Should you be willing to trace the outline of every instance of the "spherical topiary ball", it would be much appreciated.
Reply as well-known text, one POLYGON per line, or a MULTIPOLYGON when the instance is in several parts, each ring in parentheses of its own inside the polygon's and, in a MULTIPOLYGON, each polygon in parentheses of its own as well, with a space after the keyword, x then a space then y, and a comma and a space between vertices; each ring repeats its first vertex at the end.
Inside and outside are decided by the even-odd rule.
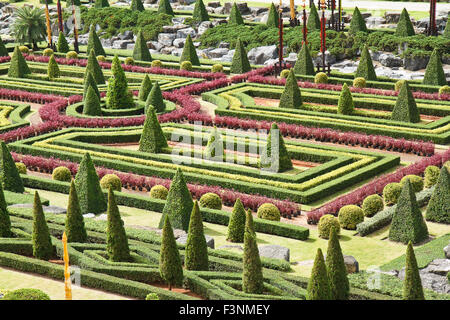
POLYGON ((63 166, 59 166, 54 169, 52 173, 52 178, 53 180, 69 182, 72 180, 72 176, 71 172, 68 168, 63 166))
POLYGON ((113 187, 111 188, 115 191, 121 191, 122 187, 122 184, 120 179, 117 175, 113 174, 107 174, 103 176, 100 181, 100 184, 103 189, 109 189, 109 187, 113 187))
POLYGON ((357 225, 358 224, 364 221, 364 214, 363 210, 359 207, 355 205, 346 205, 339 210, 338 217, 340 225, 345 229, 351 230, 355 230, 357 225))
POLYGON ((319 237, 323 238, 324 239, 329 239, 330 233, 332 228, 335 229, 336 233, 339 234, 340 232, 340 224, 338 219, 334 216, 330 214, 326 214, 321 217, 318 224, 318 229, 319 237))
POLYGON ((163 63, 159 60, 153 60, 151 64, 151 67, 157 68, 161 68, 163 65, 163 63))
POLYGON ((366 79, 362 77, 358 77, 353 80, 353 87, 360 88, 365 88, 366 86, 366 79))
POLYGON ((276 221, 280 221, 280 217, 281 218, 279 209, 273 204, 271 203, 265 203, 258 207, 257 213, 257 217, 260 218, 267 220, 276 221))
POLYGON ((180 65, 180 70, 184 70, 191 71, 192 69, 192 63, 189 61, 183 61, 180 65))
POLYGON ((27 46, 19 46, 19 51, 23 54, 28 54, 30 50, 29 49, 27 46))
POLYGON ((408 175, 404 177, 403 177, 400 182, 402 185, 407 182, 406 181, 408 178, 410 182, 414 192, 418 192, 423 190, 424 184, 423 180, 420 176, 414 175, 408 175))
POLYGON ((47 48, 43 50, 43 55, 46 56, 50 57, 50 56, 54 54, 54 52, 51 48, 47 48))
POLYGON ((202 195, 199 201, 200 206, 208 208, 213 209, 221 210, 222 206, 222 201, 220 197, 217 194, 213 193, 207 193, 202 195))
POLYGON ((362 209, 364 213, 365 216, 370 217, 383 210, 384 206, 383 199, 378 195, 376 193, 365 198, 362 205, 362 209))
POLYGON ((280 74, 280 78, 284 78, 285 79, 289 76, 290 72, 290 70, 289 69, 286 69, 282 70, 280 74))
POLYGON ((443 94, 450 95, 450 87, 449 85, 445 85, 441 87, 440 87, 439 91, 439 95, 445 95, 443 94))
POLYGON ((221 64, 214 64, 211 68, 211 72, 216 73, 224 72, 223 71, 223 65, 221 64))
POLYGON ((20 175, 21 174, 26 174, 27 172, 27 168, 25 164, 21 162, 16 162, 15 164, 17 169, 20 175))
POLYGON ((424 186, 425 188, 429 188, 436 184, 437 183, 440 172, 440 171, 439 167, 435 166, 431 165, 433 166, 429 166, 425 169, 424 178, 424 186))
POLYGON ((66 53, 66 58, 69 59, 77 59, 78 57, 78 56, 77 52, 73 51, 70 51, 66 53))
POLYGON ((314 79, 314 83, 319 84, 324 84, 328 83, 328 78, 327 74, 323 72, 320 72, 316 74, 314 79))
POLYGON ((157 199, 166 200, 168 195, 168 189, 164 186, 160 185, 156 185, 152 187, 149 193, 151 199, 152 198, 157 199))
POLYGON ((5 295, 2 300, 51 300, 49 296, 44 292, 38 289, 28 288, 21 288, 23 289, 19 289, 11 291, 5 294, 5 295))
POLYGON ((134 59, 131 57, 127 57, 126 59, 125 57, 124 64, 127 65, 134 65, 135 63, 134 59))
POLYGON ((100 55, 96 57, 97 61, 100 62, 106 62, 106 57, 102 55, 100 55))
POLYGON ((406 81, 404 80, 400 80, 396 82, 394 86, 395 87, 395 91, 398 91, 396 92, 400 91, 400 90, 402 86, 406 81))
POLYGON ((392 205, 397 203, 398 198, 400 195, 402 189, 402 185, 399 183, 389 183, 384 187, 383 192, 383 196, 385 204, 388 206, 392 205))

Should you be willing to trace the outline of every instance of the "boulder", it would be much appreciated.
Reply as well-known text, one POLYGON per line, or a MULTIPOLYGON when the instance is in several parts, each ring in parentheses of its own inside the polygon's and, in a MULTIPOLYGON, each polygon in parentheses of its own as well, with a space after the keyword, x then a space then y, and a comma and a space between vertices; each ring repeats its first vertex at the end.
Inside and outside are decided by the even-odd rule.
POLYGON ((403 65, 403 59, 394 55, 390 53, 384 53, 379 55, 379 62, 384 66, 392 68, 393 67, 399 67, 403 65))
POLYGON ((167 26, 163 26, 163 33, 177 33, 178 30, 185 29, 189 27, 190 26, 183 24, 180 23, 176 24, 167 26))
POLYGON ((267 46, 257 47, 252 49, 248 52, 248 56, 249 60, 251 60, 253 64, 264 64, 264 62, 270 59, 274 59, 278 57, 277 49, 276 45, 271 45, 273 46, 267 46))
POLYGON ((217 48, 208 52, 208 56, 211 58, 219 58, 227 54, 229 50, 225 48, 217 48))
POLYGON ((171 46, 173 42, 173 41, 176 37, 176 35, 172 33, 160 33, 158 36, 158 42, 165 46, 171 46))
POLYGON ((224 48, 229 49, 230 47, 230 43, 226 42, 220 42, 218 46, 218 48, 224 48))
POLYGON ((349 274, 354 273, 358 273, 359 271, 359 264, 357 260, 352 256, 346 255, 344 255, 344 262, 346 266, 348 275, 349 274))
POLYGON ((450 244, 448 245, 443 249, 444 251, 445 257, 448 259, 450 259, 450 244))
POLYGON ((160 51, 163 47, 163 45, 156 41, 148 41, 147 43, 147 47, 150 49, 157 50, 155 51, 160 51))
POLYGON ((384 17, 386 21, 385 23, 398 23, 400 16, 401 12, 390 12, 386 11, 384 17))
POLYGON ((60 207, 52 205, 48 205, 50 206, 43 206, 43 209, 45 213, 60 214, 66 214, 68 209, 60 207))
POLYGON ((196 36, 196 31, 191 27, 187 27, 189 28, 179 29, 176 33, 176 38, 187 38, 188 35, 190 35, 192 39, 193 38, 196 36))
POLYGON ((117 40, 113 42, 112 47, 114 49, 126 49, 129 44, 133 44, 134 42, 130 40, 117 40))
POLYGON ((207 4, 208 7, 217 8, 221 6, 221 5, 220 1, 212 1, 207 4))
POLYGON ((265 12, 268 12, 268 8, 266 7, 250 7, 250 11, 253 15, 257 16, 265 12))
POLYGON ((177 48, 183 48, 184 46, 185 40, 186 42, 185 38, 178 38, 173 41, 173 46, 177 48))
POLYGON ((218 8, 214 8, 214 14, 224 14, 225 12, 225 11, 224 7, 216 7, 218 8))
MULTIPOLYGON (((215 247, 215 245, 214 238, 211 237, 207 235, 205 235, 206 242, 208 247, 212 249, 216 248, 215 247)), ((184 246, 187 242, 187 234, 182 236, 181 236, 176 239, 176 242, 179 244, 183 244, 184 246)))
POLYGON ((419 57, 415 56, 417 57, 410 57, 404 58, 403 64, 405 69, 412 71, 420 70, 421 69, 425 69, 428 63, 429 59, 429 57, 419 57))
POLYGON ((121 41, 122 40, 132 40, 133 38, 133 32, 129 30, 127 30, 122 33, 118 35, 121 41))
POLYGON ((86 218, 95 218, 95 214, 91 213, 86 213, 88 214, 83 214, 83 217, 86 218))
POLYGON ((437 274, 442 276, 446 276, 450 271, 450 259, 434 259, 425 269, 424 267, 423 271, 426 272, 437 274))
POLYGON ((276 245, 259 245, 258 248, 260 256, 263 257, 279 259, 285 260, 289 262, 290 258, 290 249, 287 248, 282 246, 276 245))
POLYGON ((240 245, 223 245, 217 248, 220 249, 237 249, 241 251, 243 251, 243 247, 240 245))
MULTIPOLYGON (((242 15, 250 14, 251 12, 246 2, 236 2, 237 7, 242 15)), ((224 5, 224 13, 229 14, 233 5, 233 3, 231 2, 226 2, 224 5)))
POLYGON ((366 20, 366 24, 368 28, 373 28, 378 27, 381 25, 386 23, 386 19, 382 17, 370 17, 366 20))
POLYGON ((95 218, 95 220, 106 221, 108 216, 106 215, 108 214, 101 214, 95 218))
POLYGON ((210 21, 205 21, 201 22, 198 28, 198 35, 202 35, 205 32, 210 28, 214 27, 214 24, 210 21))

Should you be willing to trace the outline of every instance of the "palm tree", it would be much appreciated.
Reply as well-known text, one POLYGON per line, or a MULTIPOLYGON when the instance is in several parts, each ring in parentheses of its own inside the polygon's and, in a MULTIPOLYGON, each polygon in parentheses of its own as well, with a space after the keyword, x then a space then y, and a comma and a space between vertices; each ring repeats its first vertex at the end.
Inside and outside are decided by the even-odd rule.
POLYGON ((37 50, 37 42, 45 40, 46 36, 46 23, 45 14, 44 10, 36 7, 31 7, 26 6, 17 9, 15 14, 16 18, 12 26, 12 31, 16 39, 16 41, 22 44, 26 42, 33 45, 33 50, 37 50))

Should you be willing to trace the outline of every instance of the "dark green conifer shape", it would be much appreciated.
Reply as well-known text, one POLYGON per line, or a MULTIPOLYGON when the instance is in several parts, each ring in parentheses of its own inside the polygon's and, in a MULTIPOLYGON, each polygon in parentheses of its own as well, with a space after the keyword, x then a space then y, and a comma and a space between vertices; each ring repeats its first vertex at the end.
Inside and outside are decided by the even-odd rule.
POLYGON ((397 25, 395 35, 401 37, 413 36, 415 33, 414 28, 410 19, 410 17, 406 8, 403 8, 403 9, 400 16, 399 21, 397 25))
POLYGON ((281 108, 300 108, 302 105, 302 99, 300 90, 293 69, 291 69, 287 78, 284 90, 280 97, 279 106, 281 108))
POLYGON ((57 51, 61 53, 65 53, 69 52, 70 48, 68 43, 65 37, 63 32, 60 31, 59 34, 57 44, 57 51))
POLYGON ((88 87, 87 93, 84 100, 84 104, 82 113, 85 115, 94 116, 101 116, 102 114, 101 108, 100 101, 94 89, 90 86, 88 87))
POLYGON ((449 39, 450 37, 450 19, 447 19, 446 26, 443 33, 443 37, 449 39))
POLYGON ((349 283, 347 276, 347 271, 342 252, 339 242, 338 236, 335 229, 331 227, 330 236, 328 242, 328 248, 326 257, 326 261, 327 273, 329 281, 331 293, 332 300, 348 300, 350 288, 349 283))
POLYGON ((440 52, 436 49, 434 49, 431 55, 424 75, 423 84, 430 85, 442 86, 447 84, 446 77, 443 69, 440 52))
POLYGON ((154 153, 161 153, 162 149, 168 147, 167 141, 165 136, 158 121, 157 116, 155 110, 153 106, 149 106, 147 110, 146 119, 144 123, 144 127, 139 143, 139 151, 154 153))
POLYGON ((9 54, 8 55, 8 50, 6 48, 2 39, 1 38, 0 36, 0 56, 8 56, 9 54))
POLYGON ((175 174, 170 187, 165 206, 164 207, 162 213, 163 214, 159 224, 159 228, 162 228, 166 216, 168 216, 171 222, 171 225, 176 229, 181 229, 187 232, 189 227, 190 215, 192 211, 193 205, 192 197, 190 192, 186 184, 186 182, 182 172, 180 168, 178 168, 175 174))
POLYGON ((338 114, 350 115, 353 113, 354 109, 354 105, 352 95, 346 83, 343 84, 341 92, 338 102, 338 108, 337 110, 338 114))
POLYGON ((405 82, 401 87, 394 107, 392 113, 392 120, 415 123, 420 122, 420 115, 414 98, 407 82, 405 82))
POLYGON ((147 110, 150 105, 154 107, 157 113, 162 112, 165 110, 165 105, 161 89, 158 82, 155 82, 150 91, 147 98, 146 103, 145 110, 146 108, 147 110))
POLYGON ((439 174, 438 180, 432 195, 429 201, 426 211, 426 220, 431 221, 442 223, 450 224, 450 175, 447 168, 443 165, 439 174))
MULTIPOLYGON (((79 0, 67 0, 66 3, 66 8, 72 8, 72 4, 76 6, 81 6, 81 1, 79 0)), ((49 3, 51 3, 50 1, 49 3)))
POLYGON ((308 32, 311 32, 315 30, 320 30, 321 26, 320 20, 317 9, 314 3, 312 1, 310 8, 310 10, 307 22, 307 28, 308 32))
POLYGON ((152 58, 146 42, 141 31, 140 30, 137 36, 136 41, 133 52, 133 59, 141 61, 152 61, 152 58))
POLYGON ((113 76, 108 80, 108 84, 106 98, 106 103, 108 108, 113 109, 122 109, 133 108, 134 104, 132 92, 128 88, 128 82, 124 71, 117 55, 113 59, 111 69, 113 76))
POLYGON ((267 136, 266 148, 261 155, 260 160, 261 166, 270 170, 274 170, 274 172, 283 172, 287 170, 292 169, 292 162, 289 154, 286 148, 283 137, 276 123, 273 123, 270 130, 268 137, 267 136), (274 142, 278 144, 278 148, 272 146, 274 142), (278 166, 276 161, 278 160, 278 166))
POLYGON ((91 49, 89 53, 88 60, 86 67, 86 72, 91 72, 95 80, 96 84, 106 84, 105 79, 101 68, 96 57, 95 53, 93 49, 91 49))
POLYGON ((25 59, 20 51, 18 46, 16 46, 10 61, 10 65, 8 71, 8 77, 23 78, 27 76, 25 75, 31 74, 31 72, 29 68, 25 59))
POLYGON ((355 7, 352 17, 349 29, 349 33, 354 34, 355 34, 360 31, 364 32, 368 32, 368 30, 365 22, 358 7, 355 7))
POLYGON ((33 256, 38 259, 44 260, 48 260, 52 257, 54 253, 54 249, 51 240, 50 235, 43 210, 39 195, 36 190, 34 198, 33 211, 33 223, 32 238, 33 256))
POLYGON ((274 27, 278 28, 279 26, 279 14, 273 2, 272 1, 270 8, 269 7, 268 18, 266 24, 269 27, 274 27))
POLYGON ((238 37, 230 69, 230 73, 237 74, 241 74, 247 72, 251 70, 251 68, 246 51, 243 44, 239 38, 238 37))
POLYGON ((249 231, 256 235, 254 227, 253 217, 252 213, 250 209, 248 209, 246 213, 245 223, 244 234, 245 232, 245 231, 249 231))
POLYGON ((132 0, 131 2, 130 9, 133 11, 139 11, 141 12, 145 10, 145 9, 141 0, 132 0))
POLYGON ((105 212, 107 208, 106 201, 99 183, 99 179, 89 153, 85 153, 79 166, 78 171, 75 177, 75 184, 82 214, 91 213, 95 214, 105 212))
MULTIPOLYGON (((97 56, 101 55, 106 56, 106 54, 99 38, 95 30, 95 26, 91 24, 88 40, 87 48, 86 52, 90 53, 92 49, 93 49, 96 56, 97 56)), ((97 0, 96 4, 100 1, 108 1, 106 0, 97 0)))
POLYGON ((184 61, 189 61, 193 64, 191 65, 199 66, 200 62, 194 45, 193 44, 190 34, 187 35, 189 36, 187 36, 179 63, 181 64, 184 61))
POLYGON ((7 205, 4 194, 2 184, 0 184, 0 238, 7 237, 11 237, 12 233, 11 232, 11 224, 8 210, 7 209, 7 205))
POLYGON ((158 9, 158 13, 163 13, 169 15, 174 16, 175 14, 172 8, 169 0, 160 0, 159 3, 158 9))
MULTIPOLYGON (((261 262, 258 248, 256 240, 256 235, 253 229, 253 221, 251 216, 246 224, 244 235, 243 269, 242 290, 246 293, 259 294, 263 293, 264 289, 264 282, 263 278, 261 262)), ((248 213, 246 217, 249 217, 248 213)))
POLYGON ((355 74, 355 78, 359 77, 363 77, 366 80, 371 80, 376 81, 377 77, 374 69, 373 64, 367 45, 365 45, 362 51, 360 60, 355 74))
POLYGON ((316 255, 310 279, 308 284, 307 291, 307 300, 332 300, 332 294, 327 273, 327 271, 323 255, 321 249, 319 248, 316 255))
POLYGON ((244 24, 244 22, 241 14, 235 2, 234 2, 231 9, 228 22, 229 24, 242 25, 244 24))
POLYGON ((52 54, 49 60, 47 70, 47 74, 50 80, 52 79, 59 78, 60 76, 60 70, 58 65, 53 54, 52 54))
POLYGON ((194 21, 200 22, 203 21, 209 21, 209 16, 205 6, 202 0, 196 0, 192 17, 194 21))
POLYGON ((415 194, 411 186, 409 179, 407 179, 403 186, 402 190, 397 203, 397 206, 394 212, 389 232, 389 240, 400 242, 407 244, 410 240, 413 243, 418 243, 428 238, 428 229, 416 200, 415 194))
POLYGON ((200 270, 208 271, 208 250, 203 228, 202 216, 199 209, 198 203, 199 202, 195 201, 191 215, 190 220, 186 245, 185 257, 185 261, 184 265, 187 270, 200 270))
POLYGON ((95 0, 95 2, 94 7, 97 8, 105 8, 110 6, 108 0, 95 0))
POLYGON ((209 138, 205 149, 204 154, 205 159, 210 160, 219 161, 223 161, 224 152, 223 147, 223 141, 221 135, 221 134, 217 129, 215 125, 211 133, 209 138))
POLYGON ((148 74, 146 74, 142 82, 139 90, 138 99, 141 101, 146 101, 150 92, 152 88, 152 84, 148 74))
POLYGON ((245 209, 239 197, 235 202, 230 218, 228 226, 227 241, 241 243, 244 241, 244 237, 246 218, 246 214, 245 209))
POLYGON ((306 75, 315 75, 315 70, 314 65, 308 46, 305 44, 303 44, 302 47, 297 56, 298 56, 297 60, 293 69, 295 74, 306 75))
POLYGON ((418 267, 417 262, 411 240, 408 243, 406 255, 405 278, 403 282, 403 300, 425 300, 424 294, 418 267))
POLYGON ((95 80, 94 77, 91 72, 87 70, 85 74, 84 82, 83 99, 84 101, 86 98, 88 89, 91 88, 93 89, 97 96, 100 102, 100 93, 95 80))
POLYGON ((161 249, 160 253, 159 268, 161 277, 165 280, 169 287, 169 290, 171 290, 173 286, 181 286, 183 279, 183 270, 181 261, 179 253, 173 232, 169 217, 165 215, 162 231, 161 249))
POLYGON ((70 188, 67 211, 65 223, 65 231, 68 241, 69 242, 73 242, 82 243, 87 242, 87 234, 85 228, 84 219, 81 211, 74 181, 72 179, 70 188))
POLYGON ((8 147, 6 146, 5 142, 1 141, 0 144, 1 148, 0 161, 0 180, 2 183, 3 189, 6 190, 18 193, 22 193, 25 191, 22 180, 10 152, 8 147))

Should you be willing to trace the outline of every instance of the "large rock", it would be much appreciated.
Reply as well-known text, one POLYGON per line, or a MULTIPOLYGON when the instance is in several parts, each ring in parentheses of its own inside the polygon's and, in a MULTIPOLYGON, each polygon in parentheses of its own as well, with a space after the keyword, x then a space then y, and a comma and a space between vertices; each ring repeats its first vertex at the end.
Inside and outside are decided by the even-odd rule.
POLYGON ((173 42, 173 41, 176 37, 176 35, 172 33, 160 33, 158 36, 158 42, 165 46, 171 46, 173 42))
POLYGON ((229 50, 225 48, 217 48, 208 52, 208 56, 211 58, 219 58, 227 54, 229 50))
POLYGON ((210 28, 214 27, 214 26, 213 22, 209 21, 204 21, 202 22, 201 22, 198 28, 198 35, 202 35, 205 32, 210 28))
POLYGON ((252 64, 264 64, 267 60, 277 58, 278 56, 276 44, 271 46, 264 46, 251 49, 248 53, 248 57, 252 64))
MULTIPOLYGON (((250 14, 251 12, 246 2, 236 2, 237 7, 242 15, 250 14)), ((233 3, 231 2, 226 2, 224 5, 224 13, 229 14, 233 5, 233 3)))
POLYGON ((129 44, 133 44, 134 42, 130 40, 117 40, 113 42, 112 47, 114 49, 126 49, 129 44))
POLYGON ((385 23, 398 23, 400 16, 401 13, 399 12, 387 12, 386 10, 384 17, 386 21, 385 23))
POLYGON ((449 259, 450 259, 450 244, 448 245, 444 248, 444 253, 446 258, 449 259))
POLYGON ((177 48, 183 48, 184 46, 184 44, 186 40, 185 38, 178 38, 173 41, 173 46, 177 48))
POLYGON ((260 256, 263 257, 271 258, 280 259, 288 261, 290 260, 290 251, 288 248, 277 245, 261 245, 259 246, 258 247, 260 256))
MULTIPOLYGON (((215 247, 215 245, 214 238, 211 237, 207 235, 205 235, 206 242, 208 247, 212 249, 216 248, 215 247)), ((178 237, 176 240, 177 243, 185 245, 187 242, 187 235, 185 235, 178 237)))
POLYGON ((373 28, 378 27, 382 24, 384 24, 386 23, 386 19, 382 17, 370 17, 366 20, 366 24, 368 28, 373 28))
POLYGON ((212 1, 207 4, 208 7, 217 8, 221 6, 221 5, 220 1, 212 1))
POLYGON ((189 28, 179 29, 176 33, 176 38, 187 38, 188 35, 190 35, 192 39, 193 38, 196 36, 196 31, 191 27, 187 27, 189 28))
POLYGON ((450 259, 436 259, 430 263, 427 267, 423 269, 423 271, 440 275, 445 276, 450 272, 450 259))
POLYGON ((122 33, 118 35, 121 40, 132 40, 133 38, 133 32, 129 30, 127 30, 122 33))
POLYGON ((189 27, 188 25, 182 24, 175 24, 173 25, 163 26, 163 33, 177 33, 178 30, 185 29, 189 27))
POLYGON ((346 255, 344 255, 344 262, 346 266, 348 275, 349 274, 354 273, 358 273, 359 271, 359 264, 357 260, 352 256, 346 255))
POLYGON ((253 15, 257 16, 265 12, 268 12, 269 9, 266 7, 250 7, 250 10, 253 15))
POLYGON ((392 68, 393 67, 399 67, 403 65, 403 59, 394 55, 390 53, 382 53, 384 54, 380 54, 379 59, 378 61, 384 66, 392 68))
POLYGON ((409 70, 414 71, 422 69, 425 69, 428 63, 429 59, 429 57, 407 57, 409 58, 404 58, 403 64, 405 69, 409 70))

